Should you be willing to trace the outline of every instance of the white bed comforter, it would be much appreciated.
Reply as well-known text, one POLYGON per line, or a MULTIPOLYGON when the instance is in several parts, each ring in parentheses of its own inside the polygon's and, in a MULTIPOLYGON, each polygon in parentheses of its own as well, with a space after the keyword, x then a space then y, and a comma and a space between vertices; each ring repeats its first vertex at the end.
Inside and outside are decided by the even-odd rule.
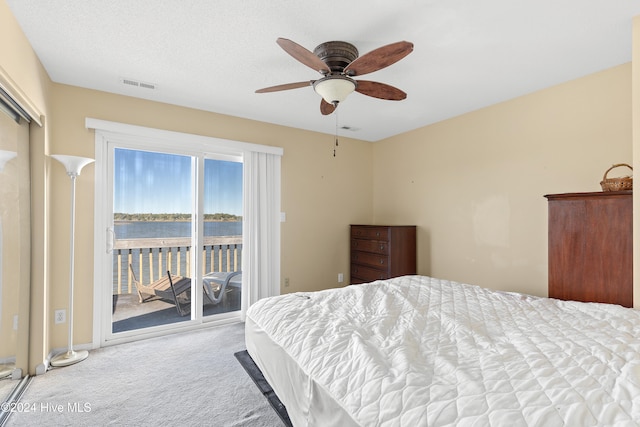
MULTIPOLYGON (((312 293, 296 293, 260 300, 247 312, 247 321, 256 325, 300 367, 302 384, 295 386, 295 400, 286 390, 287 400, 283 401, 296 425, 427 426, 605 426, 640 426, 640 311, 612 305, 569 302, 493 291, 474 286, 420 276, 407 276, 386 281, 312 293)), ((291 385, 272 384, 276 392, 291 385)), ((265 372, 267 379, 276 378, 265 372)))

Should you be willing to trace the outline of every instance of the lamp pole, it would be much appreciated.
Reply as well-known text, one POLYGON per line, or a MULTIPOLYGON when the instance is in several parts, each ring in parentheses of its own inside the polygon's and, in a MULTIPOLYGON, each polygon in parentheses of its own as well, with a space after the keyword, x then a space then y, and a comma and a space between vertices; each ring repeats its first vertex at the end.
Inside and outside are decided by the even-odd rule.
POLYGON ((64 165, 71 180, 71 209, 70 232, 70 251, 69 286, 69 292, 68 341, 68 347, 66 352, 59 354, 51 359, 51 365, 56 367, 67 366, 82 361, 88 357, 88 351, 85 350, 77 352, 73 350, 73 316, 74 282, 74 256, 75 224, 75 200, 76 180, 79 175, 82 168, 94 161, 93 159, 73 156, 59 155, 51 155, 64 165))

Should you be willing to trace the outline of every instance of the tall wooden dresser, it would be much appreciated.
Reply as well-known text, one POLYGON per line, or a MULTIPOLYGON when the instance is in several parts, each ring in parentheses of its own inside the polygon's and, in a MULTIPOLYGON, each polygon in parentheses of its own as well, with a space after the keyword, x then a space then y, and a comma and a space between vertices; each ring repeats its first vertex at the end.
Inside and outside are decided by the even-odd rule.
POLYGON ((618 304, 627 307, 633 307, 633 282, 632 191, 615 192, 577 193, 546 195, 548 202, 548 275, 549 297, 559 299, 618 304))
POLYGON ((367 283, 368 282, 411 274, 416 274, 416 226, 355 225, 351 225, 351 263, 350 280, 351 284, 367 283))

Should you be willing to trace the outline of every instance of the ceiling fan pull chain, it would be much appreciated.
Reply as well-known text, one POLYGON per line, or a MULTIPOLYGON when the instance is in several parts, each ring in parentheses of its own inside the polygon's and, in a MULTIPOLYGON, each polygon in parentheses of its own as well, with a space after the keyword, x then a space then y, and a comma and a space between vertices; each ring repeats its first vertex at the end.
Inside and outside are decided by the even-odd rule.
POLYGON ((335 122, 335 143, 333 156, 336 157, 336 149, 338 146, 338 113, 337 108, 335 112, 335 117, 336 121, 335 122))

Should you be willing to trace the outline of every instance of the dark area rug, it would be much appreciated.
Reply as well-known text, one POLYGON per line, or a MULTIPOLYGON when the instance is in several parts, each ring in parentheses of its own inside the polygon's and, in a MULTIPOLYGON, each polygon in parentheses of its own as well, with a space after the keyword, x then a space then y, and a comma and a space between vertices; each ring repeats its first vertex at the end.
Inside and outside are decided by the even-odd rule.
POLYGON ((246 350, 234 354, 237 359, 254 382, 260 391, 265 397, 287 427, 293 427, 286 409, 264 377, 262 373, 246 350))

